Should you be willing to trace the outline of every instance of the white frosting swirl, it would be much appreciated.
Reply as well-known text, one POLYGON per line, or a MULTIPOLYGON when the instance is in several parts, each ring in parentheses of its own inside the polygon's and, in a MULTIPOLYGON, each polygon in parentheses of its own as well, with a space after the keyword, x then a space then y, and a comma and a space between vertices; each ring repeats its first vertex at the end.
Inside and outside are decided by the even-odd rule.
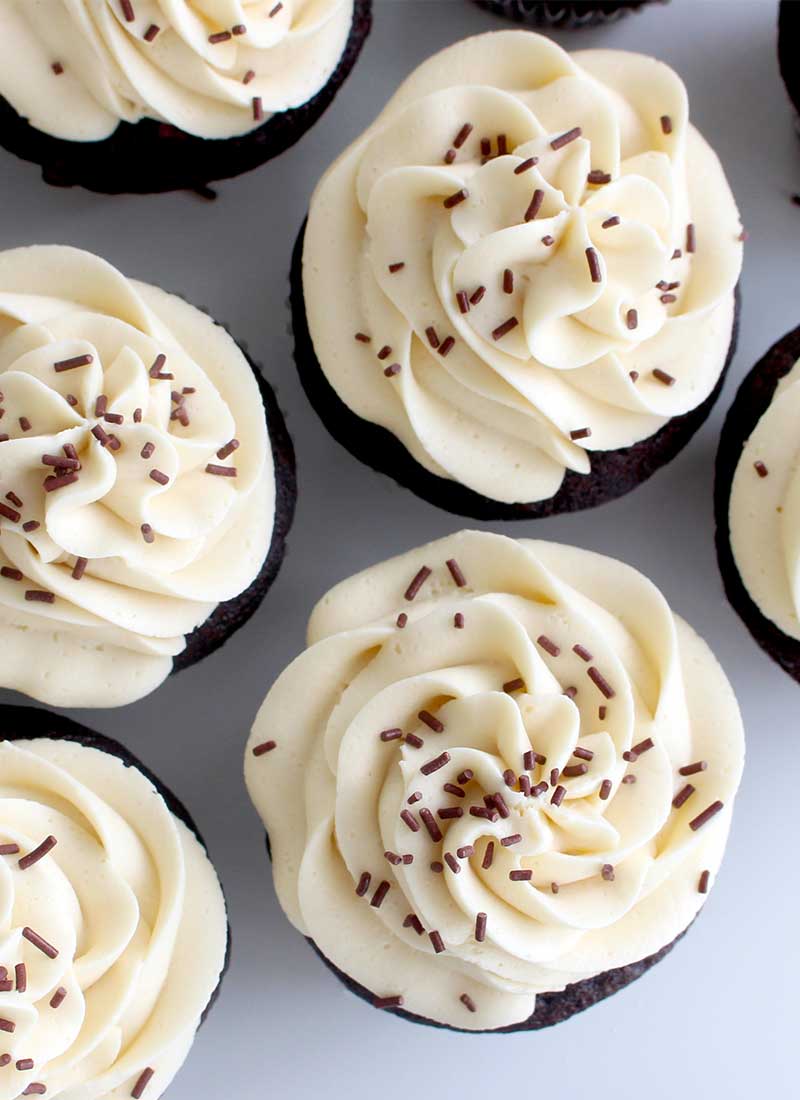
POLYGON ((159 289, 129 280, 103 260, 72 248, 28 247, 0 253, 0 432, 9 438, 0 445, 0 686, 17 689, 47 703, 65 706, 114 706, 139 698, 163 682, 188 633, 210 616, 216 605, 241 593, 254 580, 268 552, 274 514, 274 472, 260 392, 251 368, 231 337, 202 312, 159 289), (44 456, 63 456, 72 447, 80 465, 76 481, 48 492, 52 476, 72 476, 42 462, 44 456), (236 477, 208 474, 207 466, 236 468, 236 477), (216 453, 236 437, 241 446, 222 460, 216 453), (58 371, 55 365, 78 359, 85 365, 58 371), (165 356, 161 370, 153 369, 159 356, 165 356))
POLYGON ((629 446, 702 403, 719 380, 731 339, 735 288, 741 265, 740 223, 736 206, 717 157, 689 122, 685 87, 673 71, 651 58, 621 51, 591 50, 569 55, 542 35, 507 30, 468 39, 434 56, 411 75, 372 126, 328 171, 312 199, 304 252, 304 289, 310 330, 321 367, 343 401, 360 416, 391 430, 426 469, 497 501, 521 503, 555 495, 567 470, 590 473, 590 453, 629 446), (476 296, 484 296, 462 313, 457 295, 476 296), (688 225, 693 225, 696 251, 687 252, 688 225), (494 335, 512 317, 518 324, 504 336, 494 335), (563 145, 558 139, 577 127, 581 135, 563 145), (448 207, 446 200, 464 190, 468 198, 448 207), (372 338, 370 344, 354 341, 357 331, 372 338), (382 347, 393 349, 386 360, 375 358, 382 347), (383 367, 400 366, 387 380, 383 367), (507 270, 514 287, 503 286, 507 270))
POLYGON ((311 99, 328 82, 345 48, 353 17, 352 0, 201 0, 0 0, 0 94, 37 129, 59 138, 76 141, 99 141, 111 135, 121 121, 135 123, 144 117, 163 121, 200 138, 217 139, 242 135, 262 125, 271 114, 297 107, 311 99))
POLYGON ((800 640, 800 468, 795 440, 800 419, 800 364, 796 364, 779 382, 771 402, 744 446, 732 483, 729 507, 730 541, 738 571, 752 599, 764 615, 789 637, 800 640))
POLYGON ((522 1021, 534 1011, 536 995, 641 959, 667 945, 689 925, 704 899, 697 886, 703 870, 715 874, 722 856, 743 761, 743 730, 734 694, 710 651, 642 575, 615 560, 570 547, 464 531, 367 570, 334 588, 317 606, 309 627, 310 648, 287 669, 270 692, 255 722, 246 762, 248 789, 271 837, 277 893, 289 918, 340 969, 379 996, 403 996, 405 1010, 449 1026, 489 1030, 522 1021), (492 821, 469 812, 499 791, 506 809, 492 821), (402 594, 423 565, 433 571, 412 602, 402 594), (698 829, 689 825, 718 799, 724 807, 698 829), (394 728, 424 740, 423 746, 379 735, 394 728), (678 810, 671 800, 688 781, 696 790, 678 810), (702 759, 707 767, 687 780, 677 770, 702 759), (428 810, 444 838, 436 843, 423 820, 428 810), (370 903, 383 880, 391 887, 379 908, 370 903), (445 564, 454 559, 466 583, 458 587, 445 564), (485 941, 475 939, 479 913, 487 914, 485 941), (356 887, 365 871, 371 878, 367 894, 357 897, 356 887), (444 753, 449 759, 428 775, 426 765, 444 753), (430 932, 438 932, 446 950, 435 954, 430 932), (384 852, 414 858, 395 867, 384 852), (462 809, 461 817, 441 818, 443 807, 462 809), (277 743, 272 751, 253 754, 269 737, 277 743), (547 758, 528 767, 526 751, 547 758), (484 866, 488 843, 495 844, 491 866, 484 866), (511 880, 514 871, 530 872, 530 881, 511 880), (396 626, 398 611, 409 615, 406 627, 396 626), (431 861, 445 862, 443 873, 432 872, 431 861), (437 733, 423 710, 444 727, 437 733))
POLYGON ((0 744, 0 845, 17 845, 21 853, 0 855, 0 964, 9 975, 0 997, 0 1056, 10 1054, 10 1061, 0 1067, 0 1100, 14 1100, 33 1084, 44 1084, 47 1096, 71 1100, 130 1096, 145 1070, 154 1070, 144 1094, 150 1100, 162 1095, 187 1056, 203 1012, 220 979, 226 953, 227 925, 224 901, 216 874, 199 842, 171 812, 148 779, 109 754, 64 741, 39 739, 0 744), (18 862, 52 835, 57 846, 26 870, 18 862), (44 953, 25 936, 28 927, 58 954, 44 953), (23 991, 19 990, 18 964, 24 965, 23 991))

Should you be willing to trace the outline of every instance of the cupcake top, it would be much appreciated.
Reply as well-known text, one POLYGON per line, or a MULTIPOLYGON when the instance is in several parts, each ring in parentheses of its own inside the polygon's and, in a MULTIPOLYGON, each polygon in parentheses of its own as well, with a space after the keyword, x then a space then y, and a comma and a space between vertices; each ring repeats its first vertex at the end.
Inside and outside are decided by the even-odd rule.
POLYGON ((0 744, 0 900, 0 1099, 13 1100, 21 1095, 160 1098, 184 1061, 204 1011, 220 979, 227 948, 226 911, 219 883, 202 847, 141 772, 107 753, 66 741, 39 739, 0 744))
POLYGON ((790 638, 800 640, 800 473, 794 441, 800 419, 800 364, 796 364, 778 383, 771 401, 744 446, 733 478, 729 507, 730 541, 738 571, 752 599, 762 613, 790 638))
POLYGON ((274 472, 260 392, 251 366, 226 331, 182 299, 129 279, 98 257, 67 247, 30 247, 0 253, 0 650, 0 684, 58 706, 113 706, 141 697, 162 682, 185 643, 184 636, 205 620, 219 603, 240 594, 256 577, 269 549, 275 502, 274 472))
POLYGON ((375 993, 377 1006, 397 1006, 441 1025, 480 1030, 504 1027, 529 1018, 537 995, 641 959, 671 943, 691 922, 721 861, 743 762, 743 734, 736 698, 711 652, 642 575, 615 560, 571 547, 464 531, 369 569, 329 591, 311 616, 308 650, 282 674, 260 710, 247 750, 248 788, 270 834, 277 891, 289 918, 340 970, 375 993))
POLYGON ((425 469, 500 502, 533 502, 555 495, 567 471, 589 474, 591 451, 622 448, 649 437, 670 419, 698 407, 716 387, 728 352, 742 251, 740 215, 714 152, 689 123, 686 90, 674 71, 652 58, 620 51, 590 50, 569 55, 548 39, 527 31, 504 31, 470 38, 432 57, 410 76, 372 126, 329 170, 314 193, 306 234, 303 275, 309 325, 319 363, 341 399, 359 416, 391 430, 425 469))
POLYGON ((219 139, 245 134, 262 125, 274 113, 297 107, 311 99, 329 80, 344 50, 352 20, 354 0, 214 0, 71 0, 39 0, 35 3, 0 0, 0 16, 5 30, 0 50, 0 94, 36 128, 58 138, 75 141, 99 141, 111 135, 121 121, 135 123, 144 118, 159 120, 200 138, 219 139))

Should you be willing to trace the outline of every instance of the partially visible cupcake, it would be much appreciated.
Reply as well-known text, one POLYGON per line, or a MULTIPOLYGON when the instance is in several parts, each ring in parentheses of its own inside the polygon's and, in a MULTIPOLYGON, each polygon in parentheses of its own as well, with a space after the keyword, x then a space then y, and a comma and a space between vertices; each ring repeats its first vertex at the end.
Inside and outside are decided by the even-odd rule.
POLYGON ((185 1061, 201 1022, 216 996, 227 964, 228 928, 222 889, 191 818, 174 796, 119 744, 62 718, 29 708, 1 707, 0 716, 0 772, 3 797, 0 806, 0 895, 4 899, 0 938, 0 1096, 128 1097, 159 1100, 185 1061))
POLYGON ((665 3, 669 0, 476 0, 479 6, 498 15, 503 15, 517 22, 522 22, 542 27, 557 28, 577 28, 610 23, 629 13, 638 11, 655 3, 665 3))
POLYGON ((0 252, 0 684, 56 706, 116 706, 140 698, 158 686, 174 668, 184 668, 222 645, 255 611, 280 567, 295 500, 293 446, 271 389, 225 329, 184 300, 152 286, 130 280, 100 258, 69 247, 39 246, 0 252))
POLYGON ((726 418, 717 455, 715 494, 718 559, 728 598, 760 646, 794 678, 800 682, 800 476, 797 439, 800 428, 800 328, 796 328, 776 343, 745 378, 726 418))
POLYGON ((254 724, 245 765, 248 789, 269 834, 276 890, 285 912, 349 988, 375 1005, 422 1023, 473 1031, 523 1031, 554 1025, 622 988, 660 960, 696 917, 721 864, 743 762, 743 731, 735 695, 710 650, 643 575, 615 560, 572 547, 466 531, 384 562, 338 585, 321 600, 310 619, 308 648, 273 685, 254 724))
POLYGON ((794 0, 781 0, 779 7, 778 28, 778 56, 781 75, 796 113, 800 115, 800 71, 797 61, 797 45, 800 40, 800 8, 794 0))
POLYGON ((594 506, 629 491, 674 457, 703 422, 719 392, 736 341, 736 288, 742 261, 740 216, 718 159, 689 121, 685 87, 674 72, 653 58, 619 51, 591 50, 569 55, 549 39, 528 31, 504 31, 464 40, 429 59, 409 77, 372 126, 329 169, 315 191, 306 227, 297 244, 291 277, 297 366, 309 397, 332 434, 354 455, 442 508, 483 519, 529 518, 594 506))
POLYGON ((354 65, 371 25, 371 0, 225 0, 210 5, 202 0, 78 0, 66 5, 60 0, 20 4, 15 0, 0 0, 3 37, 0 47, 0 144, 18 156, 41 165, 46 182, 61 186, 79 185, 98 192, 148 192, 204 188, 209 182, 238 175, 266 162, 296 142, 320 118, 354 65))

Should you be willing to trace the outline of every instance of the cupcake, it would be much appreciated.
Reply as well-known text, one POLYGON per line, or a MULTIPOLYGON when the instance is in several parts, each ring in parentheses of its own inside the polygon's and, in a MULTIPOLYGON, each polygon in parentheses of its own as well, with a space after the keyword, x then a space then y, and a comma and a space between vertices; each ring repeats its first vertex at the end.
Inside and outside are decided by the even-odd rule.
POLYGON ((203 189, 210 181, 232 177, 255 168, 290 147, 320 118, 353 66, 371 26, 371 0, 226 0, 211 4, 198 0, 83 0, 65 4, 60 0, 20 4, 15 0, 0 0, 5 46, 0 67, 0 144, 20 157, 41 165, 46 182, 110 193, 203 189))
POLYGON ((227 964, 228 930, 222 889, 191 818, 175 797, 118 744, 65 719, 29 708, 1 707, 0 712, 0 771, 4 788, 0 818, 0 877, 4 902, 0 974, 0 1096, 129 1097, 158 1100, 186 1059, 204 1014, 215 997, 227 964))
POLYGON ((258 715, 247 750, 246 777, 251 797, 269 832, 276 890, 286 914, 348 987, 375 1005, 419 1022, 469 1031, 525 1031, 555 1024, 622 988, 663 957, 700 910, 722 859, 743 761, 743 730, 734 693, 708 647, 638 571, 599 554, 551 543, 465 531, 368 569, 329 591, 310 617, 309 647, 277 680, 258 715))
POLYGON ((573 28, 607 24, 616 20, 626 14, 640 10, 654 3, 664 3, 668 0, 476 0, 479 6, 493 13, 506 16, 514 21, 552 28, 573 28))
POLYGON ((679 451, 703 421, 717 395, 736 340, 735 291, 743 255, 738 211, 716 156, 688 121, 685 88, 673 71, 651 58, 618 51, 586 51, 570 56, 547 38, 525 31, 506 31, 470 38, 436 55, 412 74, 372 127, 333 164, 317 188, 293 264, 292 297, 297 363, 307 394, 333 435, 358 458, 449 511, 485 519, 529 518, 596 505, 631 490, 679 451))
POLYGON ((800 114, 800 78, 796 58, 796 45, 800 31, 800 11, 795 3, 782 0, 779 5, 778 30, 778 56, 781 75, 787 91, 796 112, 800 114))
POLYGON ((797 582, 800 565, 800 486, 794 441, 800 417, 800 327, 780 339, 745 378, 724 423, 717 457, 715 489, 716 539, 718 560, 728 598, 760 646, 792 676, 800 682, 800 593, 797 582))
POLYGON ((76 249, 54 246, 22 248, 0 254, 0 684, 56 706, 109 707, 131 702, 154 690, 173 669, 183 668, 216 649, 253 614, 278 571, 295 501, 293 450, 272 391, 226 330, 179 297, 128 279, 102 259, 76 249))

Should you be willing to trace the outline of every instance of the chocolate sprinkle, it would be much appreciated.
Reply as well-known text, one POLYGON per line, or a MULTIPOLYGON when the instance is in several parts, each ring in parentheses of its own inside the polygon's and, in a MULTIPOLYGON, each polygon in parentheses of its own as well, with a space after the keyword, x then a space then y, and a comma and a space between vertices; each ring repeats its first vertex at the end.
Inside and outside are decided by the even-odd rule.
POLYGON ((615 215, 610 217, 601 223, 601 227, 607 229, 616 226, 620 224, 620 218, 615 215))
POLYGON ((590 246, 585 251, 586 256, 592 283, 598 283, 602 282, 602 272, 598 253, 595 248, 590 246))
POLYGON ((463 809, 459 806, 455 806, 453 807, 446 807, 442 808, 437 811, 439 818, 443 820, 449 820, 460 819, 463 815, 463 809))
POLYGON ((380 732, 379 736, 381 741, 388 742, 402 738, 402 729, 398 728, 389 728, 380 732))
POLYGON ((430 346, 434 349, 438 348, 440 343, 438 336, 434 327, 432 326, 428 326, 425 331, 430 346))
POLYGON ((408 809, 404 809, 400 814, 401 819, 412 832, 419 832, 420 827, 417 821, 413 815, 408 809))
POLYGON ((689 822, 689 826, 693 831, 697 831, 719 812, 723 807, 723 803, 718 800, 711 804, 695 818, 689 822))
MULTIPOLYGON (((7 566, 0 567, 0 576, 10 580, 18 582, 23 579, 23 573, 18 569, 7 566)), ((5 854, 1 849, 0 850, 0 854, 5 854)))
POLYGON ((473 306, 479 304, 486 292, 486 288, 483 286, 479 286, 473 293, 470 297, 470 301, 473 306))
MULTIPOLYGON (((490 868, 493 862, 495 847, 494 841, 491 841, 487 844, 482 862, 482 869, 487 870, 490 868)), ((485 926, 485 919, 484 921, 484 928, 485 926)))
POLYGON ((445 751, 435 758, 420 767, 420 773, 426 776, 432 774, 443 767, 449 762, 451 758, 449 753, 445 751))
POLYGON ((514 882, 531 881, 533 874, 532 870, 528 869, 519 869, 517 870, 512 870, 509 874, 509 879, 514 882))
POLYGON ((93 356, 90 354, 85 354, 58 361, 54 365, 54 370, 58 373, 71 370, 79 367, 91 364, 93 361, 93 356))
POLYGON ((42 937, 28 926, 22 929, 22 936, 35 947, 52 960, 58 957, 58 950, 50 944, 42 937))
POLYGON ((685 246, 687 253, 694 253, 696 250, 696 230, 693 223, 689 223, 686 228, 686 242, 685 246))
POLYGON ((534 192, 532 198, 524 216, 524 222, 530 222, 536 218, 540 210, 544 200, 545 194, 543 190, 537 188, 534 192))
POLYGON ((607 800, 612 790, 612 782, 608 779, 604 779, 600 787, 599 796, 602 800, 607 800))
POLYGON ((461 784, 465 784, 469 782, 474 776, 473 770, 466 769, 457 776, 457 781, 461 784))
POLYGON ((472 1013, 478 1012, 474 1000, 466 993, 462 993, 459 999, 462 1004, 472 1013))
POLYGON ((591 185, 599 186, 607 184, 611 182, 612 178, 611 174, 597 169, 589 171, 587 178, 587 182, 591 185))
POLYGON ((484 912, 478 912, 476 916, 475 929, 475 940, 480 943, 485 941, 487 922, 487 914, 484 912))
POLYGON ((555 151, 560 149, 574 140, 581 136, 582 131, 580 127, 575 127, 553 139, 550 143, 551 148, 555 151))
POLYGON ((708 894, 711 872, 708 870, 704 870, 701 874, 698 885, 698 892, 702 894, 708 894))
POLYGON ((50 1001, 50 1007, 54 1009, 58 1009, 67 997, 67 990, 62 986, 57 989, 50 1001))
POLYGON ((445 951, 445 945, 439 932, 434 930, 429 933, 429 938, 436 954, 441 953, 445 951))
POLYGON ((588 669, 588 675, 606 699, 614 697, 615 693, 613 689, 596 667, 593 666, 588 669))
POLYGON ((272 751, 276 748, 276 742, 273 740, 269 740, 256 746, 252 749, 253 756, 258 757, 272 751))
POLYGON ((143 538, 146 543, 151 544, 155 541, 155 537, 151 524, 143 523, 140 528, 143 538))
POLYGON ((566 789, 560 783, 555 789, 551 798, 551 804, 559 807, 562 803, 566 794, 566 789))
POLYGON ((578 746, 573 751, 572 755, 581 759, 588 761, 594 760, 594 752, 585 748, 578 746))
POLYGON ((414 748, 419 748, 423 747, 424 743, 423 739, 412 733, 408 733, 405 737, 405 743, 410 745, 414 748))
POLYGON ((421 721, 436 733, 440 733, 444 731, 444 724, 428 711, 426 710, 421 710, 418 715, 419 720, 421 721))
POLYGON ((449 334, 441 344, 438 350, 439 354, 443 357, 447 356, 455 343, 454 338, 449 334))
POLYGON ((451 871, 455 874, 460 874, 461 868, 456 857, 451 854, 453 853, 445 853, 444 860, 451 871))
POLYGON ((78 581, 83 577, 88 563, 88 559, 84 557, 77 557, 71 575, 74 580, 78 581))
POLYGON ((388 265, 389 272, 393 274, 398 272, 402 270, 405 266, 405 262, 396 262, 388 265))
POLYGON ((443 784, 443 790, 459 798, 466 798, 466 793, 462 788, 450 783, 443 784))
POLYGON ((469 192, 463 188, 446 198, 443 202, 444 207, 447 209, 451 209, 463 202, 469 197, 469 192))
POLYGON ((632 308, 627 311, 626 318, 626 325, 629 330, 635 330, 638 326, 638 310, 632 308))
POLYGON ((454 616, 454 627, 458 629, 463 629, 465 624, 464 616, 462 612, 457 612, 454 616))
POLYGON ((424 932, 424 927, 416 914, 410 913, 405 918, 403 922, 403 927, 409 927, 413 928, 417 935, 422 935, 424 932))
POLYGON ((544 765, 546 762, 546 756, 533 750, 528 750, 523 755, 523 763, 524 767, 530 770, 537 764, 544 765))
POLYGON ((157 356, 149 371, 149 377, 156 380, 173 380, 174 376, 170 373, 162 372, 162 369, 166 363, 166 356, 162 353, 157 356))
POLYGON ((418 812, 432 840, 437 843, 442 840, 442 834, 436 821, 433 815, 429 809, 423 808, 418 812))
POLYGON ((604 864, 601 873, 604 880, 609 882, 614 881, 615 877, 615 873, 614 868, 611 864, 604 864))
POLYGON ((538 157, 532 156, 522 162, 514 169, 514 173, 518 175, 522 174, 529 170, 538 164, 538 157))
POLYGON ((671 805, 676 809, 680 809, 695 791, 695 787, 690 784, 686 784, 678 793, 674 798, 671 805))
POLYGON ((660 121, 662 132, 666 135, 671 134, 673 129, 671 117, 668 115, 661 115, 660 121))
POLYGON ((502 285, 504 293, 511 295, 514 290, 514 275, 512 269, 506 268, 503 274, 503 280, 502 285))
POLYGON ((149 43, 153 41, 160 32, 160 27, 155 24, 150 24, 143 36, 144 40, 149 43))
POLYGON ((468 297, 465 291, 459 291, 456 296, 458 307, 461 314, 467 314, 470 310, 470 305, 468 297))
POLYGON ((20 850, 19 846, 15 843, 9 843, 5 844, 0 844, 0 856, 5 856, 18 854, 20 850))
POLYGON ((402 612, 398 615, 396 622, 396 626, 401 629, 405 627, 408 621, 408 617, 406 613, 402 612))
POLYGON ((472 132, 474 128, 471 123, 468 122, 463 125, 454 139, 453 145, 456 149, 460 149, 464 144, 472 132))
POLYGON ((131 1094, 133 1100, 140 1100, 144 1092, 154 1075, 154 1070, 148 1066, 142 1073, 137 1081, 131 1094))
POLYGON ((53 593, 45 590, 25 590, 25 600, 29 602, 38 602, 52 604, 55 602, 55 597, 53 593))
POLYGON ((163 486, 169 484, 169 477, 161 471, 157 469, 152 469, 149 473, 149 478, 163 486))
POLYGON ((231 454, 240 446, 239 439, 232 439, 219 450, 216 452, 216 457, 222 460, 226 459, 231 454))
POLYGON ((559 646, 546 636, 543 634, 537 638, 537 644, 553 657, 558 657, 561 651, 559 646))
POLYGON ((24 871, 35 865, 51 851, 56 846, 57 842, 56 838, 50 835, 36 848, 17 862, 20 870, 24 871))
POLYGON ((408 602, 413 601, 428 578, 431 574, 431 569, 426 566, 422 566, 413 579, 405 592, 404 597, 408 602))
POLYGON ((379 885, 371 899, 370 906, 374 908, 380 908, 384 899, 390 890, 391 884, 384 879, 379 885))
POLYGON ((754 467, 760 478, 764 478, 768 476, 768 469, 762 460, 758 460, 754 463, 754 467))
POLYGON ((679 774, 684 777, 696 774, 707 769, 707 763, 704 759, 691 764, 683 766, 678 769, 679 774))
POLYGON ((19 512, 0 502, 0 515, 14 523, 18 523, 21 518, 21 514, 19 512))
POLYGON ((21 1095, 23 1096, 32 1095, 45 1095, 47 1090, 45 1084, 39 1082, 35 1082, 28 1085, 23 1091, 21 1095))
POLYGON ((576 441, 582 439, 590 437, 592 433, 590 427, 583 427, 583 428, 571 430, 569 434, 572 441, 576 441))
POLYGON ((574 765, 568 765, 562 769, 561 775, 567 778, 577 777, 586 774, 588 771, 588 765, 585 763, 574 765))
POLYGON ((508 694, 525 689, 525 681, 521 678, 516 678, 503 683, 503 691, 508 694))
POLYGON ((120 0, 120 7, 124 17, 127 22, 135 22, 135 14, 131 0, 120 0))
POLYGON ((0 1018, 0 1031, 7 1033, 14 1033, 16 1028, 16 1024, 12 1021, 4 1018, 0 1018))
POLYGON ((371 875, 367 872, 363 872, 355 889, 356 896, 364 897, 368 891, 371 883, 371 875))

